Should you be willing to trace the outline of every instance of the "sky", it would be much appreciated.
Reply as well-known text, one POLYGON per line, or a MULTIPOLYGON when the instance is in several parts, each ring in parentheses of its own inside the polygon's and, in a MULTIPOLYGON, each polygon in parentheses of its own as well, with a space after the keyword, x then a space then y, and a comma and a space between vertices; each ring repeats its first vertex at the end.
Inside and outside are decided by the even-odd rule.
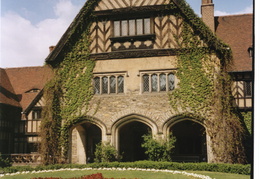
MULTIPOLYGON (((46 57, 49 55, 49 46, 56 45, 59 40, 86 1, 87 0, 0 0, 1 12, 1 27, 0 25, 1 32, 0 39, 1 43, 0 48, 0 67, 3 68, 21 67, 30 66, 42 66, 46 57)), ((215 8, 215 16, 250 13, 253 13, 253 0, 214 0, 215 8)), ((194 10, 196 14, 200 15, 200 10, 201 0, 186 0, 194 10)))

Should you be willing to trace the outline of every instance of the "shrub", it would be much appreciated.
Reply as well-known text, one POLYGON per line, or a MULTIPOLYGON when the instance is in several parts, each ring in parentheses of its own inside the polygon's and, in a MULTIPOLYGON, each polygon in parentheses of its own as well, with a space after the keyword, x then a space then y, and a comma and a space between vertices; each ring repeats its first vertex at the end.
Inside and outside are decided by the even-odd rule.
POLYGON ((146 149, 145 154, 148 155, 149 160, 156 161, 171 161, 171 157, 173 152, 173 150, 175 147, 176 138, 172 136, 171 136, 165 140, 161 140, 159 141, 153 138, 151 134, 149 134, 143 136, 144 142, 142 145, 142 147, 146 149))
POLYGON ((0 168, 9 167, 12 165, 12 164, 8 158, 3 158, 0 152, 0 168))
POLYGON ((97 144, 96 146, 95 157, 94 161, 98 163, 101 162, 109 162, 118 161, 120 160, 120 156, 119 156, 117 151, 114 147, 109 144, 105 144, 101 142, 102 143, 97 144))
POLYGON ((17 167, 8 167, 1 169, 3 173, 12 173, 26 171, 31 171, 36 170, 34 171, 47 170, 53 170, 63 168, 131 168, 158 169, 179 170, 202 171, 220 172, 227 173, 241 174, 246 175, 250 175, 251 171, 251 165, 234 164, 230 164, 196 163, 184 163, 166 162, 144 161, 139 161, 135 162, 109 162, 95 163, 91 163, 86 165, 72 164, 57 165, 39 166, 35 167, 35 168, 27 166, 21 167, 23 166, 17 167))

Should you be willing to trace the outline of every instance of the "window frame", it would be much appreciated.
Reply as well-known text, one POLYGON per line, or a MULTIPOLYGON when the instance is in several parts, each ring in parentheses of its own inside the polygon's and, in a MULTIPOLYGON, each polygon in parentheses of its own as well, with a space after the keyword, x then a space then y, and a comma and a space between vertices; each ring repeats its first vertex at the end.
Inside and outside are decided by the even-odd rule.
POLYGON ((154 34, 153 22, 153 18, 151 17, 141 17, 137 18, 131 17, 133 18, 116 19, 112 20, 111 23, 113 28, 112 29, 112 37, 111 39, 117 38, 132 37, 145 36, 149 35, 154 34), (134 21, 134 33, 131 33, 130 28, 130 21, 134 21), (146 27, 146 20, 148 20, 149 18, 149 26, 148 24, 149 29, 149 33, 147 32, 146 27), (138 21, 139 23, 141 19, 141 33, 138 32, 138 21), (115 30, 118 30, 119 28, 119 34, 118 36, 115 32, 115 30), (115 23, 119 24, 119 27, 115 27, 115 23), (126 28, 127 32, 123 32, 123 28, 126 28), (126 26, 123 26, 123 23, 126 23, 126 26))
POLYGON ((244 82, 244 96, 247 97, 252 97, 253 93, 253 88, 252 81, 247 80, 245 81, 244 82), (250 86, 247 86, 248 85, 250 86), (251 89, 248 89, 249 88, 251 89))
POLYGON ((176 73, 175 69, 170 69, 166 70, 141 70, 139 71, 140 81, 140 92, 141 94, 152 93, 163 93, 167 92, 172 91, 176 88, 176 81, 177 81, 176 77, 176 73), (155 88, 158 90, 153 90, 152 87, 152 76, 155 75, 155 73, 157 77, 156 80, 157 80, 156 83, 157 87, 155 88), (169 82, 169 75, 172 74, 174 75, 173 82, 174 86, 173 89, 170 89, 169 82), (163 88, 167 88, 164 90, 160 90, 162 89, 161 84, 161 75, 165 75, 165 87, 163 88), (144 76, 148 76, 149 89, 145 89, 148 87, 146 83, 146 86, 145 86, 144 80, 144 76))
POLYGON ((42 116, 42 109, 40 108, 36 108, 32 109, 32 120, 36 121, 41 120, 42 116))
POLYGON ((95 73, 93 79, 93 91, 94 95, 109 95, 120 94, 124 94, 125 92, 125 77, 128 77, 127 72, 112 72, 108 73, 95 73), (103 78, 106 77, 108 78, 107 85, 107 92, 103 92, 103 78), (115 78, 115 92, 113 89, 111 93, 111 78, 115 78), (98 88, 99 93, 96 93, 96 79, 99 79, 99 90, 98 88), (122 78, 123 76, 123 80, 120 85, 119 82, 120 84, 119 78, 122 78))

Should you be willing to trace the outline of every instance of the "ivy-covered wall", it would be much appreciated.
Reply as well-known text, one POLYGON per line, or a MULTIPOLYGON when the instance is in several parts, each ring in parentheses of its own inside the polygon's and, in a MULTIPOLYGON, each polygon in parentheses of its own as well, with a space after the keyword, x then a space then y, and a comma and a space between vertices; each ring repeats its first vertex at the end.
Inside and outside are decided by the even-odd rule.
MULTIPOLYGON (((245 155, 243 143, 244 133, 239 116, 233 109, 230 89, 230 79, 227 73, 227 69, 232 59, 232 53, 228 46, 219 41, 204 23, 194 13, 184 0, 179 0, 177 6, 172 2, 172 10, 175 15, 183 19, 181 38, 176 39, 179 45, 179 52, 177 55, 177 71, 176 75, 179 81, 176 88, 169 96, 169 100, 173 110, 185 116, 186 112, 190 117, 195 118, 205 124, 207 134, 210 140, 210 146, 214 157, 210 162, 239 163, 245 163, 245 155)), ((68 42, 64 57, 57 64, 53 65, 55 74, 53 79, 47 84, 44 90, 44 97, 46 105, 43 111, 43 119, 41 127, 42 137, 41 153, 45 164, 58 163, 67 162, 67 154, 69 147, 69 136, 70 128, 75 124, 83 121, 88 113, 90 102, 93 96, 92 83, 93 71, 95 67, 95 60, 90 58, 89 46, 91 42, 89 34, 89 28, 93 19, 90 12, 92 11, 94 1, 90 1, 83 11, 87 12, 88 16, 82 16, 78 22, 83 24, 78 28, 71 31, 73 39, 68 42)))
POLYGON ((184 23, 182 37, 183 41, 180 44, 180 48, 187 49, 178 55, 179 58, 177 76, 180 81, 179 84, 179 88, 173 91, 171 98, 172 106, 177 110, 190 112, 197 118, 204 120, 207 129, 207 133, 210 138, 210 143, 214 158, 211 162, 239 163, 245 163, 245 150, 243 145, 243 141, 245 136, 244 129, 242 125, 238 114, 234 109, 232 104, 231 83, 227 70, 232 60, 232 53, 229 47, 218 40, 204 23, 199 18, 195 16, 191 9, 185 3, 185 1, 179 1, 179 7, 183 9, 184 23), (205 48, 201 47, 201 40, 203 40, 205 48), (198 33, 197 28, 199 28, 200 33, 198 33))

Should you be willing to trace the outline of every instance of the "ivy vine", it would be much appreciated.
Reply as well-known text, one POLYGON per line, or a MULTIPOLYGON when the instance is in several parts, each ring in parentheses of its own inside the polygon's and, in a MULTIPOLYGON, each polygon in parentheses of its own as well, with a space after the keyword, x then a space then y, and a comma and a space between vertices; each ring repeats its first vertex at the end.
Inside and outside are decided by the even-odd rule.
MULTIPOLYGON (((211 147, 215 157, 213 162, 243 163, 245 161, 244 149, 242 145, 243 135, 243 130, 238 116, 233 109, 231 104, 230 79, 226 70, 232 58, 232 54, 228 46, 224 44, 214 36, 214 35, 194 13, 184 0, 178 0, 177 6, 181 9, 179 16, 184 19, 182 37, 178 39, 181 50, 178 56, 178 67, 177 76, 179 80, 178 88, 170 95, 171 104, 176 111, 185 111, 191 113, 197 118, 204 119, 211 142, 211 147)), ((90 58, 90 54, 89 47, 90 43, 89 30, 93 17, 91 15, 94 5, 98 1, 89 0, 83 8, 82 16, 77 17, 77 22, 72 22, 81 24, 70 30, 71 40, 67 42, 65 57, 57 64, 55 64, 53 79, 45 86, 44 91, 45 106, 43 109, 43 118, 41 126, 41 151, 44 164, 65 163, 69 146, 69 130, 73 124, 83 120, 88 111, 89 103, 93 96, 93 91, 91 81, 95 64, 94 60, 90 58)), ((176 4, 172 3, 172 8, 176 10, 176 4)))
POLYGON ((216 38, 216 37, 186 3, 185 0, 178 0, 178 6, 181 10, 179 16, 183 18, 182 37, 177 39, 179 43, 179 48, 184 49, 178 54, 177 67, 178 69, 176 75, 179 81, 178 86, 170 95, 170 99, 173 109, 181 114, 189 113, 195 118, 204 122, 210 139, 210 144, 214 158, 212 162, 221 163, 246 163, 245 150, 243 144, 244 136, 244 129, 242 126, 239 116, 232 105, 231 82, 227 70, 232 60, 232 53, 229 47, 216 38))
MULTIPOLYGON (((92 83, 93 71, 95 65, 95 61, 90 58, 89 44, 91 43, 89 35, 89 31, 93 16, 88 14, 88 17, 84 16, 79 19, 82 25, 74 29, 71 29, 71 33, 74 35, 73 40, 69 41, 69 49, 60 63, 56 64, 53 70, 54 72, 54 76, 50 82, 45 86, 44 91, 45 106, 43 109, 43 119, 41 125, 41 138, 42 138, 40 150, 42 154, 44 164, 53 164, 66 162, 68 149, 69 149, 69 130, 73 124, 83 120, 84 116, 87 114, 89 106, 89 101, 92 99, 93 95, 92 83)), ((91 2, 82 11, 89 11, 93 6, 94 1, 91 2)))

